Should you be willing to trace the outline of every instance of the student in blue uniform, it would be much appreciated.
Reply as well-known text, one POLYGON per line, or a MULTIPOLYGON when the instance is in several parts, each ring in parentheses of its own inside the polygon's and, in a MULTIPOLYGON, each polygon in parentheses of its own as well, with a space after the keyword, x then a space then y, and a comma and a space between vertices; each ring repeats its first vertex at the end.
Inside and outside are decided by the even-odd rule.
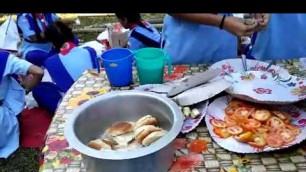
POLYGON ((128 37, 128 44, 129 49, 134 50, 147 47, 155 47, 160 48, 162 43, 162 38, 160 33, 156 28, 146 21, 142 20, 141 17, 140 13, 126 13, 120 12, 122 13, 116 13, 116 16, 121 25, 126 29, 130 29, 130 31, 128 37))
POLYGON ((23 58, 32 63, 39 66, 43 66, 44 61, 49 57, 55 53, 55 52, 52 48, 52 44, 45 39, 44 33, 48 25, 52 24, 54 22, 59 20, 58 16, 57 16, 53 13, 20 13, 17 17, 17 25, 19 29, 19 30, 22 34, 23 39, 22 37, 21 49, 20 53, 21 53, 23 58))
POLYGON ((19 126, 17 117, 22 111, 24 106, 25 96, 25 92, 24 88, 28 89, 28 90, 32 88, 41 81, 43 74, 43 70, 40 68, 5 51, 0 50, 0 158, 6 158, 12 154, 19 146, 19 126), (17 75, 24 76, 23 88, 17 80, 17 75))
POLYGON ((242 19, 234 17, 230 14, 210 14, 198 13, 194 14, 190 13, 180 14, 167 14, 164 20, 163 35, 165 42, 164 50, 166 51, 172 60, 173 64, 189 64, 212 63, 225 59, 237 57, 238 41, 237 36, 247 36, 252 35, 258 23, 256 22, 248 24, 242 19))
POLYGON ((66 93, 73 84, 81 75, 85 70, 97 68, 99 66, 98 64, 96 52, 93 48, 85 47, 84 48, 76 46, 74 42, 74 35, 69 27, 60 21, 57 21, 50 25, 46 30, 45 35, 47 40, 51 42, 54 47, 59 53, 48 58, 45 62, 45 66, 49 73, 53 81, 57 86, 50 84, 43 83, 41 84, 33 90, 33 96, 36 100, 40 106, 44 107, 51 112, 55 112, 57 105, 59 102, 61 97, 59 96, 54 97, 54 95, 59 95, 59 92, 66 93), (46 85, 47 87, 48 91, 46 91, 46 85))
POLYGON ((285 14, 275 13, 270 15, 270 19, 266 26, 261 28, 260 32, 257 33, 255 41, 253 46, 252 53, 253 57, 259 60, 269 60, 288 59, 304 57, 306 56, 306 14, 301 14, 297 13, 293 14, 285 14))

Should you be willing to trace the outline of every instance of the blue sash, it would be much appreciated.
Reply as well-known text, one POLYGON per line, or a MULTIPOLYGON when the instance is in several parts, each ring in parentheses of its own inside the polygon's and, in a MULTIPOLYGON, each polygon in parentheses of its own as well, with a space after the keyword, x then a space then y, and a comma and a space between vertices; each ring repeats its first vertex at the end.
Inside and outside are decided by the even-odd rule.
POLYGON ((72 77, 71 77, 61 61, 59 55, 55 55, 47 59, 45 65, 52 78, 56 83, 61 92, 67 92, 71 85, 70 83, 74 83, 74 81, 72 77), (61 81, 66 81, 64 82, 59 82, 61 81))
POLYGON ((85 49, 89 51, 93 67, 94 68, 99 68, 100 66, 98 62, 97 54, 95 50, 93 48, 89 47, 82 47, 85 49))
POLYGON ((157 36, 156 38, 156 33, 151 29, 150 28, 146 28, 139 26, 140 27, 136 27, 131 33, 131 37, 133 37, 141 42, 148 47, 154 47, 159 48, 161 47, 162 37, 160 33, 158 38, 157 36))
POLYGON ((9 52, 1 51, 0 52, 0 83, 1 83, 3 76, 6 66, 8 58, 10 53, 9 52))
MULTIPOLYGON (((50 74, 51 77, 56 84, 62 93, 63 91, 65 94, 74 82, 74 80, 73 78, 67 70, 62 61, 61 60, 60 53, 49 58, 45 61, 45 66, 50 74)), ((99 68, 99 65, 97 57, 96 52, 93 48, 88 47, 84 47, 84 49, 86 49, 90 55, 92 66, 94 68, 99 68)))

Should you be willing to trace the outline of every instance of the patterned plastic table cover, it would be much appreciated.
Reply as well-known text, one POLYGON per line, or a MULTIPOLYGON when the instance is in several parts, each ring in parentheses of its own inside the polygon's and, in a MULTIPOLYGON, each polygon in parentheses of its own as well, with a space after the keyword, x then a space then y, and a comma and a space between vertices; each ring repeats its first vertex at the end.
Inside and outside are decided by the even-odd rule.
MULTIPOLYGON (((214 142, 210 136, 203 120, 201 124, 193 131, 185 135, 180 135, 175 141, 176 150, 173 164, 169 171, 176 172, 187 172, 191 171, 204 172, 218 172, 227 171, 231 172, 240 171, 249 171, 256 172, 273 171, 277 172, 284 171, 306 171, 306 142, 288 149, 275 152, 251 154, 243 155, 230 152, 220 147, 214 142), (192 153, 188 152, 187 145, 191 141, 197 139, 204 139, 207 143, 207 150, 200 154, 192 153)), ((110 87, 104 71, 99 74, 93 71, 86 71, 71 88, 64 97, 58 109, 48 130, 44 146, 41 151, 40 166, 40 171, 49 172, 73 172, 86 171, 82 161, 80 153, 69 146, 64 136, 64 127, 66 119, 79 104, 93 97, 86 93, 93 91, 103 94, 113 90, 126 90, 133 89, 138 83, 135 70, 133 74, 135 79, 134 84, 128 87, 114 88, 110 87)), ((191 66, 184 65, 182 66, 175 66, 173 70, 175 72, 170 76, 165 77, 168 80, 173 80, 197 72, 205 71, 208 65, 199 65, 191 66)), ((284 67, 292 74, 300 76, 306 77, 306 71, 301 68, 298 60, 286 60, 282 61, 278 61, 277 65, 284 67)), ((306 102, 304 101, 298 104, 299 107, 306 109, 306 102)))

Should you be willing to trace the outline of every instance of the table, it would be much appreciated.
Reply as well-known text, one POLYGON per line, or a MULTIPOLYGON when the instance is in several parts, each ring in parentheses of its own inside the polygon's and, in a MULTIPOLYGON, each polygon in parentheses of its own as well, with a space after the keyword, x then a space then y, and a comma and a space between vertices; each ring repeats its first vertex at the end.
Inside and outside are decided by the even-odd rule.
MULTIPOLYGON (((194 131, 182 136, 175 141, 176 149, 175 156, 178 160, 174 164, 172 170, 179 169, 180 172, 189 171, 184 168, 192 164, 196 166, 193 171, 203 172, 238 171, 251 171, 255 172, 272 171, 278 172, 283 171, 306 171, 306 142, 288 149, 281 151, 266 153, 242 155, 226 151, 225 149, 219 147, 211 138, 203 121, 194 131), (201 154, 190 154, 186 146, 190 141, 197 138, 204 139, 208 142, 207 147, 207 151, 201 154), (178 163, 187 158, 189 163, 178 163)), ((75 84, 71 88, 64 97, 55 115, 47 132, 45 144, 41 151, 40 171, 49 172, 74 172, 85 171, 82 161, 80 153, 69 146, 64 136, 64 127, 65 121, 71 112, 78 106, 78 102, 92 98, 94 96, 89 96, 85 94, 92 90, 98 90, 101 95, 112 90, 126 90, 133 89, 138 83, 135 71, 133 73, 135 80, 135 84, 128 87, 116 88, 110 87, 104 71, 99 74, 92 71, 85 71, 75 84)), ((170 77, 170 79, 174 79, 197 72, 206 70, 208 65, 197 65, 195 66, 174 66, 175 77, 170 77)), ((292 74, 306 77, 306 71, 299 67, 299 62, 296 60, 286 60, 282 61, 278 61, 277 64, 287 69, 292 74)), ((306 110, 306 102, 300 102, 298 106, 306 110)))

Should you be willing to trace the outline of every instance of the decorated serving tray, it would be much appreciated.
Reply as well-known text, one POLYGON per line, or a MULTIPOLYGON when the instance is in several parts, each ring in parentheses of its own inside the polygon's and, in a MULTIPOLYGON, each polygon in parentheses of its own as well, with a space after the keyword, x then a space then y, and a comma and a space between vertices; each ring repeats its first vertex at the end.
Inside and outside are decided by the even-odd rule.
POLYGON ((276 75, 263 71, 249 71, 245 72, 236 72, 228 74, 222 77, 231 83, 231 87, 226 90, 229 94, 235 97, 246 100, 259 103, 272 104, 289 104, 297 102, 306 98, 306 83, 304 78, 289 75, 291 77, 284 79, 276 75))
POLYGON ((253 153, 264 152, 282 149, 301 143, 306 137, 306 112, 292 105, 280 106, 274 106, 254 104, 234 98, 230 96, 223 96, 215 100, 208 106, 207 113, 205 117, 205 121, 210 134, 215 142, 223 148, 233 152, 242 153, 253 153))
MULTIPOLYGON (((266 71, 268 72, 277 74, 283 78, 288 78, 289 72, 285 69, 279 66, 275 65, 269 65, 269 63, 261 61, 248 59, 246 60, 247 64, 247 70, 254 71, 266 71)), ((243 71, 243 67, 242 60, 238 58, 234 58, 236 59, 228 59, 220 61, 217 62, 210 66, 210 68, 215 69, 221 69, 221 75, 225 75, 231 73, 237 72, 241 72, 243 71)))

